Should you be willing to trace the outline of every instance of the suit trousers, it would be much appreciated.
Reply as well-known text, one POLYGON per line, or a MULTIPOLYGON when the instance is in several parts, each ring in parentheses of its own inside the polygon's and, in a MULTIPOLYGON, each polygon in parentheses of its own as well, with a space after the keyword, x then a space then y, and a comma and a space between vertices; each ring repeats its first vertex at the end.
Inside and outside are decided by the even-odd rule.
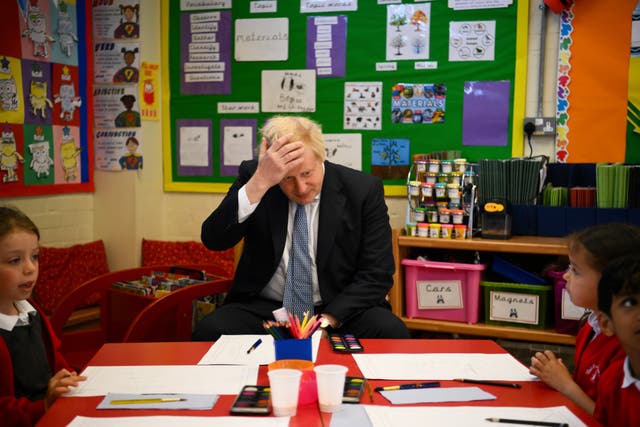
MULTIPOLYGON (((267 334, 263 326, 263 321, 274 320, 272 311, 282 307, 282 302, 261 298, 255 298, 249 301, 237 302, 224 304, 202 319, 196 326, 192 335, 192 341, 216 341, 221 335, 250 334, 267 334)), ((389 308, 381 306, 375 306, 350 316, 339 328, 332 330, 337 333, 350 333, 359 338, 410 338, 410 333, 402 321, 391 312, 389 308)), ((315 313, 322 313, 324 306, 315 306, 315 313)))

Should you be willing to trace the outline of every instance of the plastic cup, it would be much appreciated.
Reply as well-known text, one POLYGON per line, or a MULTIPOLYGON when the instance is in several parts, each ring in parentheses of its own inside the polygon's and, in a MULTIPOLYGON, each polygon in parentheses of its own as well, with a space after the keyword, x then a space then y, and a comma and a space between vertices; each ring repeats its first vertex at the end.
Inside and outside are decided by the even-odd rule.
POLYGON ((279 369, 296 369, 301 371, 302 373, 299 390, 298 406, 300 406, 317 402, 317 389, 315 372, 313 370, 314 365, 313 362, 307 360, 287 359, 283 359, 271 363, 267 366, 269 371, 279 369))
POLYGON ((334 412, 341 407, 344 390, 345 379, 347 367, 341 365, 328 364, 324 365, 319 365, 314 368, 317 383, 319 407, 321 412, 334 412))
POLYGON ((300 381, 302 374, 301 370, 289 369, 278 369, 269 371, 268 372, 271 391, 271 396, 273 412, 275 416, 296 416, 297 408, 300 381))

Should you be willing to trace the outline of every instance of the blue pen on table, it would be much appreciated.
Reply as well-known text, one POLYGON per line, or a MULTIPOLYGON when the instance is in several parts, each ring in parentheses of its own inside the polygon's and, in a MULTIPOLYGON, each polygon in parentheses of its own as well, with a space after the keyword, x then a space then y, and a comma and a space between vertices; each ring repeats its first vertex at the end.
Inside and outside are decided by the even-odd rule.
POLYGON ((377 387, 375 389, 376 392, 393 390, 416 389, 440 387, 440 382, 436 381, 428 382, 408 384, 395 385, 391 386, 377 387))
POLYGON ((262 343, 262 339, 258 339, 247 351, 246 353, 249 354, 254 350, 262 343))

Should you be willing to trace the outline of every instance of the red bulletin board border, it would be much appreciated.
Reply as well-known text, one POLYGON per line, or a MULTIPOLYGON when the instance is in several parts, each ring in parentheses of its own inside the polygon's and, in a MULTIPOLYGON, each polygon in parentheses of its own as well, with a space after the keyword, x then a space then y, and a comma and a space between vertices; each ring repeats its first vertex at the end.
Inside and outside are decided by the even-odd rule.
MULTIPOLYGON (((23 181, 6 185, 0 185, 0 197, 31 196, 91 192, 95 190, 93 175, 94 174, 93 124, 90 118, 93 117, 93 65, 91 0, 77 0, 76 6, 78 35, 84 34, 84 38, 80 37, 78 44, 78 64, 79 72, 78 87, 83 106, 79 107, 80 121, 80 145, 82 149, 80 156, 82 166, 80 183, 31 185, 24 185, 23 181)), ((21 179, 24 180, 24 171, 21 179)))

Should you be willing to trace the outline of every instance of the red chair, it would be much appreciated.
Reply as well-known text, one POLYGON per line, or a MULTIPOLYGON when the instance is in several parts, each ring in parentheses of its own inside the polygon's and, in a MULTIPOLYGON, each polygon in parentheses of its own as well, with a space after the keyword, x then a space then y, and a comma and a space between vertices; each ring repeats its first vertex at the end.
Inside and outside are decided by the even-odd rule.
POLYGON ((132 322, 124 337, 123 342, 165 342, 186 341, 190 340, 194 322, 194 301, 200 298, 227 292, 232 287, 233 279, 216 279, 209 281, 191 285, 174 291, 156 300, 141 311, 132 322))
MULTIPOLYGON (((139 295, 113 288, 114 282, 136 280, 155 271, 169 272, 177 266, 158 265, 126 269, 101 275, 84 283, 65 296, 54 310, 50 319, 54 330, 62 344, 60 350, 63 355, 72 366, 79 371, 83 369, 91 358, 105 342, 123 342, 126 331, 138 314, 148 306, 163 299, 139 295), (65 330, 65 325, 74 311, 80 307, 84 306, 87 297, 97 293, 99 295, 100 317, 99 324, 76 330, 65 330)), ((207 276, 224 281, 227 277, 226 271, 215 265, 181 265, 177 267, 205 271, 207 276)))

